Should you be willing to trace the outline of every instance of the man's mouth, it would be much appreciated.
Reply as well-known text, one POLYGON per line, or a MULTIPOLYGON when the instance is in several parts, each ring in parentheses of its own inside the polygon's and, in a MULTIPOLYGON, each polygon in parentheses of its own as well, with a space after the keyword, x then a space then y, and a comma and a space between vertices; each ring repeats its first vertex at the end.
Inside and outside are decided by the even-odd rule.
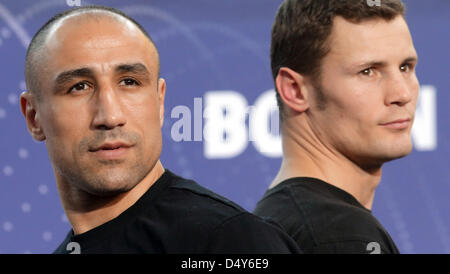
POLYGON ((411 119, 409 118, 401 118, 403 119, 399 119, 391 121, 386 123, 382 123, 381 126, 382 126, 393 129, 405 129, 409 127, 411 122, 411 119))
POLYGON ((97 147, 95 147, 91 149, 89 149, 89 152, 91 152, 98 157, 104 159, 110 159, 108 160, 118 159, 124 157, 125 155, 129 150, 129 149, 133 146, 123 142, 107 142, 109 143, 104 143, 97 147))
POLYGON ((110 143, 105 143, 99 146, 89 150, 89 151, 94 152, 101 150, 114 150, 122 148, 128 148, 132 146, 122 142, 108 142, 110 143))

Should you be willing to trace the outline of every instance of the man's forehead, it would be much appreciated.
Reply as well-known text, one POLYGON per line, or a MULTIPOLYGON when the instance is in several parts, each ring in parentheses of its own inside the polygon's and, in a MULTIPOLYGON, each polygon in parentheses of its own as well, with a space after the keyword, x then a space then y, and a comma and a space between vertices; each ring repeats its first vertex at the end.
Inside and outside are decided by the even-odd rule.
POLYGON ((387 19, 377 17, 375 18, 367 19, 356 22, 351 20, 346 19, 341 16, 336 16, 333 20, 333 25, 332 30, 331 37, 346 37, 356 41, 359 39, 364 38, 371 39, 369 38, 379 37, 393 33, 398 34, 398 32, 405 32, 409 33, 408 27, 405 20, 403 16, 399 15, 389 20, 387 19), (355 37, 351 36, 353 35, 358 35, 355 37))
POLYGON ((144 34, 130 21, 120 16, 109 12, 101 11, 90 11, 87 12, 70 15, 56 22, 49 30, 45 40, 44 44, 51 45, 53 42, 66 39, 73 35, 82 33, 87 38, 94 37, 106 33, 106 30, 110 32, 121 32, 128 35, 140 36, 144 37, 144 34))
POLYGON ((83 62, 91 57, 102 54, 99 50, 108 50, 109 48, 132 47, 136 48, 135 53, 143 52, 152 59, 159 57, 156 48, 142 32, 142 31, 129 21, 119 16, 113 15, 106 13, 97 14, 93 18, 91 12, 87 14, 79 14, 74 17, 70 17, 65 19, 52 29, 47 38, 47 42, 44 47, 47 51, 45 55, 50 57, 55 54, 62 55, 74 59, 73 62, 83 62), (83 49, 92 49, 93 51, 80 51, 83 49), (138 51, 138 47, 145 50, 138 51))
MULTIPOLYGON (((123 19, 117 20, 117 17, 103 17, 103 14, 99 17, 92 18, 90 13, 66 19, 53 29, 53 33, 48 36, 50 38, 44 48, 45 56, 42 60, 47 73, 48 77, 44 77, 53 83, 61 73, 83 69, 89 69, 91 76, 117 71, 117 68, 124 64, 143 64, 149 74, 158 77, 159 73, 159 60, 158 53, 155 46, 138 28, 128 21, 123 19), (123 51, 123 55, 118 53, 123 51)), ((133 66, 135 72, 140 67, 133 66)))
POLYGON ((353 58, 353 61, 368 61, 360 59, 372 59, 376 57, 392 57, 403 58, 404 55, 409 57, 415 55, 415 51, 409 31, 405 21, 402 16, 398 16, 390 21, 380 18, 372 19, 356 23, 347 20, 341 17, 336 17, 334 21, 331 35, 329 40, 330 54, 340 56, 351 62, 353 58))

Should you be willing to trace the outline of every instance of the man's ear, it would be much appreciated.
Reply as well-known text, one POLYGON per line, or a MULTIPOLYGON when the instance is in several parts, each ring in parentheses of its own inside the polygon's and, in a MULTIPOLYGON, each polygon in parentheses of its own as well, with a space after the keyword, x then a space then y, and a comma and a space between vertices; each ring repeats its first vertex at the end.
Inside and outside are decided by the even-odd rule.
POLYGON ((161 128, 162 128, 164 121, 164 103, 166 86, 165 81, 162 77, 158 81, 158 94, 159 104, 160 110, 159 108, 160 114, 159 112, 160 118, 160 122, 161 128))
POLYGON ((20 97, 20 103, 21 111, 24 116, 26 120, 28 130, 33 138, 37 141, 43 141, 47 138, 44 133, 40 122, 40 118, 35 104, 36 104, 34 95, 29 92, 23 92, 20 97))
POLYGON ((308 91, 305 81, 305 77, 291 69, 286 67, 282 67, 279 71, 275 81, 276 87, 279 94, 283 101, 284 105, 288 106, 291 111, 300 113, 304 112, 309 108, 308 91))

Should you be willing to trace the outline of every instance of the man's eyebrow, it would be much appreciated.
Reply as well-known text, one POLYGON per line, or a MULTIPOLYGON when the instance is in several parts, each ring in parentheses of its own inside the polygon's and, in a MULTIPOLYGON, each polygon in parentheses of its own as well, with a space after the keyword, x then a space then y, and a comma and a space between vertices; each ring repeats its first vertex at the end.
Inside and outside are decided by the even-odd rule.
POLYGON ((56 77, 55 84, 57 86, 63 85, 65 83, 73 79, 73 78, 82 77, 93 77, 94 73, 92 69, 88 68, 80 68, 76 69, 65 71, 61 73, 56 77))
POLYGON ((368 62, 359 63, 352 66, 353 68, 358 69, 363 69, 373 67, 383 67, 387 65, 387 62, 381 61, 366 61, 368 62))
POLYGON ((116 66, 115 71, 119 73, 125 73, 127 72, 139 74, 150 74, 149 70, 147 68, 144 64, 140 63, 134 63, 132 64, 121 64, 116 66))
MULTIPOLYGON (((384 61, 368 61, 366 62, 365 62, 353 65, 352 67, 356 69, 360 69, 374 67, 382 67, 387 66, 388 63, 384 61)), ((417 58, 418 57, 412 56, 405 58, 401 64, 410 63, 415 63, 418 61, 417 58)))
POLYGON ((414 56, 410 56, 412 57, 407 57, 402 63, 402 64, 407 63, 416 63, 418 62, 418 58, 414 56))

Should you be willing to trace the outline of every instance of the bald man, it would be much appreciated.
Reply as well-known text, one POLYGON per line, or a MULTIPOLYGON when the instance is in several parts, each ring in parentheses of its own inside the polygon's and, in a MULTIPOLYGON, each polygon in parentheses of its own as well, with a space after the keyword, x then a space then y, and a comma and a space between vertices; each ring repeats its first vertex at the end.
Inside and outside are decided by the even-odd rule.
POLYGON ((150 37, 138 23, 118 10, 97 6, 88 6, 74 9, 58 14, 46 23, 33 38, 27 52, 25 73, 28 91, 22 94, 20 100, 22 112, 26 119, 28 129, 34 139, 45 142, 53 169, 62 205, 72 228, 55 253, 293 253, 299 252, 297 246, 279 227, 249 213, 230 201, 202 187, 194 181, 182 178, 164 168, 159 158, 162 148, 161 130, 164 114, 165 81, 159 77, 159 59, 158 52, 150 37))

